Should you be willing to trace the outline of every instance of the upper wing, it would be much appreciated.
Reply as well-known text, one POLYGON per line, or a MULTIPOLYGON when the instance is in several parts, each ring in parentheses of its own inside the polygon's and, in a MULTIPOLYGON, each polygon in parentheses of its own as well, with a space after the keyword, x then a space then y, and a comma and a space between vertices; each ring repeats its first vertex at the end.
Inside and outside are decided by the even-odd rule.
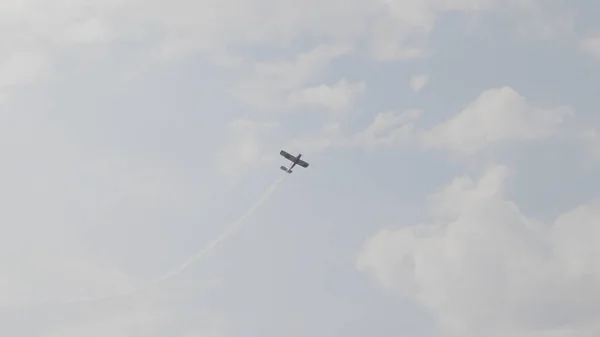
POLYGON ((296 158, 290 154, 283 150, 280 151, 280 155, 281 155, 287 159, 293 162, 296 158))
POLYGON ((305 168, 308 167, 309 164, 306 162, 300 159, 299 158, 297 165, 298 165, 305 168))

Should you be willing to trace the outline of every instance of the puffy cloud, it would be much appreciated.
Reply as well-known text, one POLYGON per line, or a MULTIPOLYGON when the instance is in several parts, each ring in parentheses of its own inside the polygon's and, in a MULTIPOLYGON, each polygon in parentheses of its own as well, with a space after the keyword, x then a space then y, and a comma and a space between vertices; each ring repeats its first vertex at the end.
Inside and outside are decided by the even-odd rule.
POLYGON ((111 39, 111 29, 107 22, 95 17, 91 17, 75 23, 65 31, 65 41, 69 42, 78 43, 103 42, 111 39))
POLYGON ((189 48, 218 49, 224 46, 262 44, 272 43, 285 44, 300 37, 323 38, 327 40, 344 41, 367 39, 375 58, 382 60, 423 56, 422 48, 426 43, 427 36, 434 26, 438 14, 446 11, 459 12, 474 12, 489 9, 494 3, 490 0, 428 0, 424 1, 412 0, 397 0, 378 2, 359 0, 346 1, 343 5, 331 0, 318 2, 314 0, 299 2, 288 0, 284 1, 264 0, 228 0, 217 3, 206 1, 193 3, 186 0, 177 0, 164 9, 159 0, 144 2, 145 6, 137 9, 137 18, 164 28, 169 35, 177 39, 185 39, 189 48))
MULTIPOLYGON (((72 336, 89 335, 95 331, 118 332, 136 330, 119 323, 128 320, 129 316, 144 312, 154 316, 154 294, 145 297, 143 310, 138 307, 96 313, 95 308, 114 305, 113 299, 104 302, 63 304, 83 298, 110 296, 129 292, 145 283, 143 278, 121 265, 124 254, 119 256, 119 246, 114 244, 129 234, 135 233, 137 238, 142 231, 136 225, 140 223, 147 229, 149 220, 174 212, 174 199, 187 194, 181 177, 171 163, 159 162, 143 156, 132 156, 122 149, 89 142, 89 138, 75 136, 82 130, 68 127, 64 116, 47 116, 45 112, 11 113, 6 109, 0 117, 0 149, 3 154, 3 164, 0 170, 0 200, 4 209, 0 217, 0 317, 7 332, 18 336, 17 330, 38 329, 35 335, 39 335, 57 321, 56 316, 62 315, 61 321, 66 327, 55 327, 57 335, 72 336), (97 315, 97 320, 82 324, 88 327, 79 326, 80 315, 97 315), (6 322, 15 312, 22 313, 26 321, 6 322), (104 331, 104 325, 113 327, 104 331)), ((136 250, 143 251, 143 244, 136 240, 136 250)), ((152 330, 150 323, 158 319, 148 319, 148 328, 152 330)))
POLYGON ((66 324, 56 326, 41 334, 40 337, 75 337, 82 336, 99 337, 108 335, 118 337, 131 337, 156 336, 156 330, 171 322, 171 316, 166 310, 162 310, 155 307, 148 307, 144 308, 132 308, 113 310, 109 313, 104 313, 94 312, 92 318, 83 319, 74 324, 66 324))
POLYGON ((597 162, 600 161, 600 131, 596 128, 590 127, 592 128, 587 127, 585 128, 580 128, 575 135, 577 141, 583 147, 588 159, 589 159, 593 162, 597 162))
MULTIPOLYGON (((300 39, 327 41, 333 44, 364 44, 376 60, 393 60, 429 56, 428 38, 440 14, 447 12, 474 13, 486 11, 498 5, 496 0, 389 0, 377 2, 362 0, 345 1, 343 5, 334 0, 321 1, 227 0, 217 2, 206 0, 201 1, 175 0, 166 5, 161 0, 107 0, 55 1, 51 3, 39 0, 22 1, 10 0, 0 5, 0 17, 6 26, 6 34, 0 34, 5 47, 0 49, 0 64, 15 52, 33 52, 51 65, 53 58, 65 53, 63 49, 82 44, 113 42, 123 40, 144 43, 144 49, 139 56, 141 65, 198 52, 209 56, 220 65, 240 65, 240 50, 247 46, 287 46, 300 39)), ((256 90, 250 96, 261 92, 256 90)), ((36 67, 26 67, 32 71, 36 67)))
POLYGON ((600 34, 597 36, 590 36, 582 38, 578 41, 578 46, 581 51, 587 54, 596 60, 600 61, 600 34))
POLYGON ((416 75, 410 78, 409 84, 412 90, 416 92, 420 92, 427 84, 429 80, 429 76, 425 74, 421 75, 416 75))
POLYGON ((311 105, 314 106, 322 106, 338 114, 351 108, 355 102, 357 97, 365 93, 367 85, 363 82, 350 82, 345 79, 338 80, 338 82, 331 86, 323 84, 322 85, 306 88, 291 92, 288 96, 288 101, 293 106, 311 105))
POLYGON ((343 99, 351 100, 350 95, 364 91, 364 83, 352 84, 343 80, 339 82, 332 88, 321 86, 305 88, 308 82, 317 74, 322 71, 334 60, 350 53, 354 49, 347 45, 328 45, 324 44, 316 47, 307 52, 302 52, 290 60, 275 61, 258 63, 253 66, 251 73, 234 90, 234 94, 243 101, 262 109, 283 109, 287 110, 296 108, 307 103, 318 103, 328 106, 339 104, 341 95, 343 99))
POLYGON ((414 109, 398 113, 394 111, 390 111, 377 114, 371 124, 362 131, 358 133, 353 137, 356 144, 360 146, 365 146, 370 148, 378 146, 390 146, 397 145, 398 143, 411 141, 414 135, 415 126, 414 123, 420 116, 422 111, 414 109))
POLYGON ((0 39, 4 42, 0 48, 0 76, 3 80, 0 86, 0 95, 7 99, 13 89, 32 82, 41 78, 49 72, 55 56, 60 54, 59 50, 85 43, 105 42, 113 38, 112 29, 112 21, 119 1, 97 1, 93 0, 73 1, 55 1, 51 3, 45 1, 35 0, 24 1, 11 0, 0 3, 0 19, 3 23, 5 29, 0 33, 0 39))
POLYGON ((506 4, 515 9, 516 18, 515 27, 520 35, 530 38, 536 38, 545 40, 562 37, 573 38, 575 20, 578 14, 573 8, 573 3, 561 2, 551 2, 535 0, 509 0, 506 4))
POLYGON ((428 48, 428 35, 433 30, 439 14, 445 12, 454 12, 471 13, 484 11, 490 9, 494 4, 494 0, 445 0, 441 1, 437 0, 422 1, 408 0, 388 0, 383 2, 389 12, 389 17, 382 18, 373 25, 372 32, 371 54, 374 59, 381 61, 410 59, 426 57, 432 53, 428 48))
POLYGON ((409 143, 413 140, 414 124, 421 114, 421 110, 408 110, 401 113, 390 111, 377 114, 369 125, 363 129, 355 133, 345 132, 339 123, 330 123, 323 126, 319 131, 315 133, 294 138, 292 142, 287 146, 292 149, 296 149, 300 150, 304 153, 314 153, 324 151, 333 148, 348 147, 359 148, 365 148, 369 149, 391 147, 409 143))
POLYGON ((600 219, 600 203, 594 202, 580 206, 559 216, 553 224, 544 224, 524 214, 515 203, 506 198, 502 190, 503 183, 509 173, 504 166, 491 167, 479 180, 474 181, 468 177, 460 177, 432 197, 432 223, 383 230, 368 239, 358 257, 357 266, 360 270, 371 273, 386 289, 403 295, 429 310, 436 317, 443 336, 525 336, 530 337, 595 336, 600 332, 596 317, 600 312, 600 251, 596 242, 600 239, 600 231, 596 225, 600 219))
POLYGON ((38 52, 26 50, 16 51, 6 52, 3 56, 0 52, 0 103, 5 103, 9 99, 11 90, 23 86, 27 85, 42 77, 48 70, 48 62, 45 56, 38 52))
POLYGON ((509 86, 486 90, 460 112, 450 119, 435 126, 421 135, 421 141, 425 147, 444 149, 463 154, 473 154, 485 149, 508 142, 541 139, 555 134, 565 119, 573 112, 568 108, 562 107, 546 109, 535 107, 522 96, 509 86))
POLYGON ((300 152, 308 154, 312 154, 324 151, 333 148, 347 146, 349 142, 348 137, 343 131, 341 127, 338 123, 330 123, 325 125, 316 133, 302 136, 294 138, 286 147, 293 151, 300 152))
POLYGON ((269 136, 273 136, 278 129, 279 124, 270 122, 256 122, 245 119, 235 119, 228 123, 227 128, 227 132, 230 136, 230 142, 218 153, 217 164, 220 172, 232 183, 236 181, 241 171, 264 162, 267 162, 274 156, 265 150, 265 143, 269 136))

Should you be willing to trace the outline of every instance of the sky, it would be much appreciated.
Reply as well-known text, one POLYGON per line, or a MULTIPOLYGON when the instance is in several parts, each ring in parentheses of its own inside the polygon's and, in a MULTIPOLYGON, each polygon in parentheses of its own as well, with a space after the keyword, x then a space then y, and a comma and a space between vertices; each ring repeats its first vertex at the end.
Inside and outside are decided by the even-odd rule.
POLYGON ((581 0, 319 0, 170 0, 7 0, 0 3, 0 150, 0 324, 3 336, 46 337, 363 337, 583 337, 600 335, 600 178, 600 45, 599 4, 581 0), (284 175, 273 191, 237 231, 201 259, 161 284, 155 282, 212 243, 284 175), (311 163, 289 175, 278 169, 287 162, 278 152, 283 148, 311 163), (133 296, 117 296, 143 288, 148 290, 133 296))

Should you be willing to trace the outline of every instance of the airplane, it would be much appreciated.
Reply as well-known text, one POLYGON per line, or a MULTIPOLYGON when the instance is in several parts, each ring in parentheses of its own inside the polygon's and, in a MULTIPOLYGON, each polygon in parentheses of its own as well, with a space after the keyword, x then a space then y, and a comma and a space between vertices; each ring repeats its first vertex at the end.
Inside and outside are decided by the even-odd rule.
POLYGON ((305 168, 309 166, 309 164, 299 158, 303 155, 302 154, 298 154, 298 156, 294 156, 290 154, 283 150, 281 150, 279 154, 292 162, 292 164, 289 168, 289 169, 284 166, 280 166, 281 170, 285 171, 288 173, 292 173, 292 168, 296 165, 298 165, 305 168))

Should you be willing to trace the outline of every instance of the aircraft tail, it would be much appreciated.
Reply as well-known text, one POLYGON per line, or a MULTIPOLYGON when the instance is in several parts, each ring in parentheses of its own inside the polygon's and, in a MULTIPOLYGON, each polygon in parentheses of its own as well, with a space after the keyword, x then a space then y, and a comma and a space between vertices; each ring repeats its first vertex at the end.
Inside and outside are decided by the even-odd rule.
POLYGON ((284 166, 281 166, 280 169, 287 172, 288 173, 290 173, 293 172, 284 166))

